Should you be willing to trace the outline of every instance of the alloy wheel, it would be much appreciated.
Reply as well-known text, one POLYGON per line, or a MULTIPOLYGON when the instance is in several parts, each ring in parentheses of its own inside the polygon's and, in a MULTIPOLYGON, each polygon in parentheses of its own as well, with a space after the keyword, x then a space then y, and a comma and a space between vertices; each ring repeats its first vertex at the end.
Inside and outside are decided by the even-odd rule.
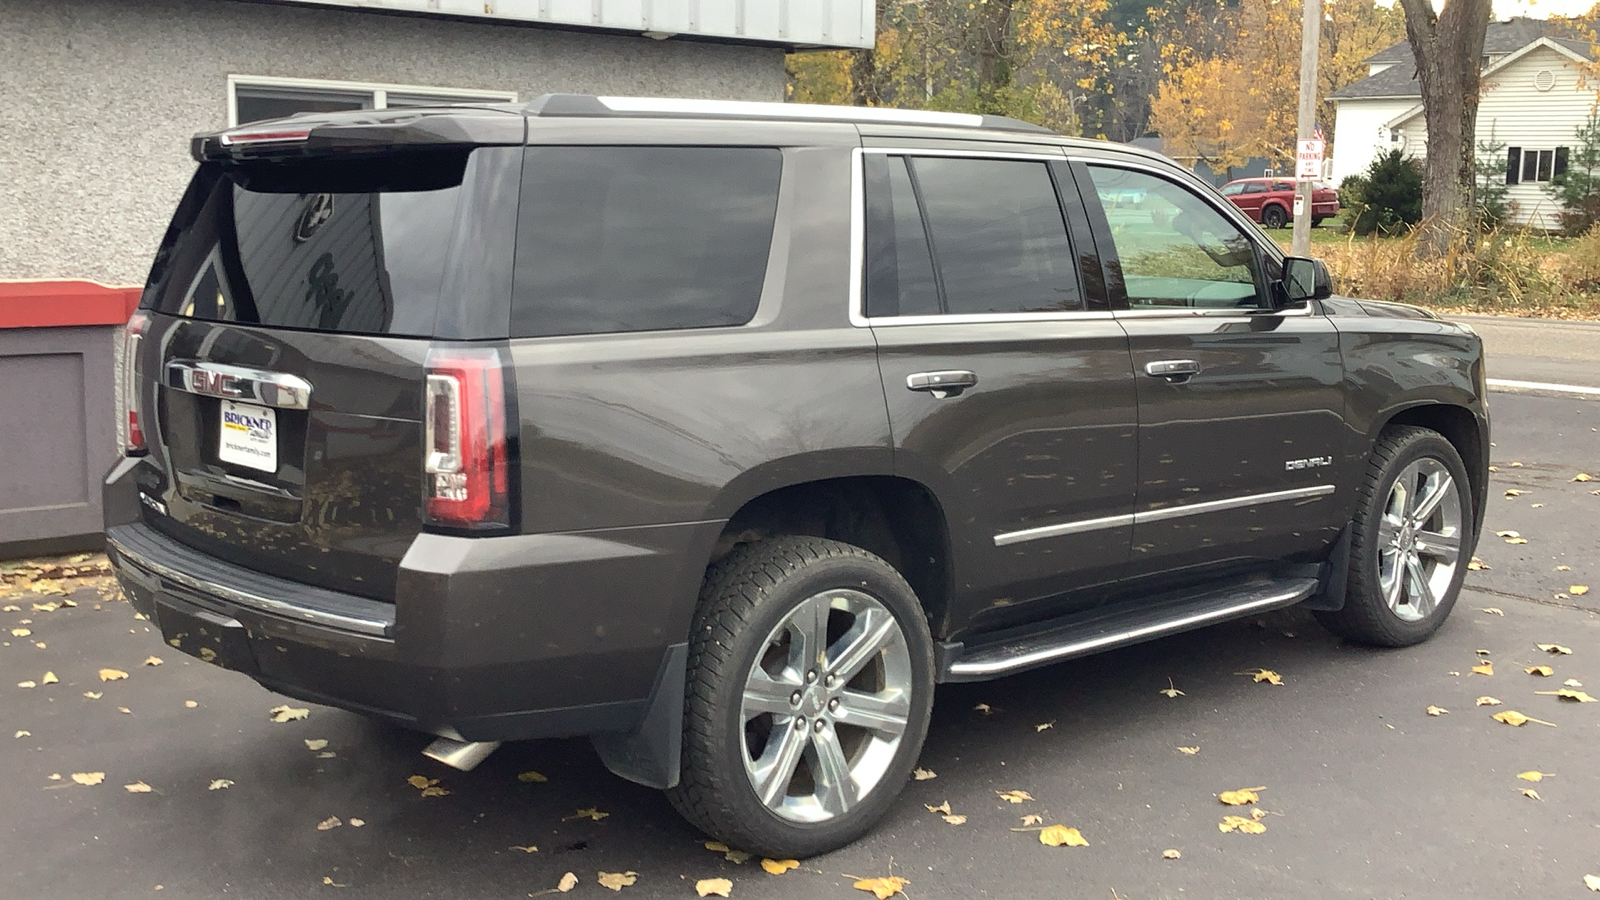
POLYGON ((1391 486, 1379 525, 1379 583, 1385 604, 1401 621, 1414 622, 1426 618, 1435 610, 1451 584, 1461 557, 1462 509, 1458 488, 1446 465, 1432 457, 1422 457, 1404 468, 1391 486))

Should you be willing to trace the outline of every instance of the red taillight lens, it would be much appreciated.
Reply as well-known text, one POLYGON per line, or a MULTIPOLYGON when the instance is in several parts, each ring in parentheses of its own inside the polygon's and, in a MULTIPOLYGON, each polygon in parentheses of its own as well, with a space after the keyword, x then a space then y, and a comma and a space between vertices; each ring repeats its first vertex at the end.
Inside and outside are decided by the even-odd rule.
POLYGON ((505 391, 500 352, 497 348, 435 348, 428 356, 425 395, 425 443, 424 478, 425 518, 430 524, 468 528, 509 525, 509 479, 506 428, 505 391))
POLYGON ((125 455, 141 455, 147 452, 141 398, 143 367, 141 357, 142 340, 150 322, 149 314, 137 311, 129 320, 125 327, 118 396, 120 411, 118 427, 120 445, 125 455))

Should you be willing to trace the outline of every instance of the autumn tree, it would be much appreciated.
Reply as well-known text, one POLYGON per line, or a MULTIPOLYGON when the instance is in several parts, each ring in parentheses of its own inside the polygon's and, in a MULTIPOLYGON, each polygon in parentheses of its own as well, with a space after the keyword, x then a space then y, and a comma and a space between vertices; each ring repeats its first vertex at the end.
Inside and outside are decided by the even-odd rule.
POLYGON ((1475 137, 1480 88, 1480 62, 1491 12, 1491 0, 1446 0, 1442 10, 1436 13, 1428 0, 1399 0, 1405 17, 1408 40, 1415 58, 1428 141, 1424 175, 1423 221, 1419 231, 1418 255, 1443 256, 1458 239, 1473 242, 1476 230, 1472 223, 1476 167, 1475 137))

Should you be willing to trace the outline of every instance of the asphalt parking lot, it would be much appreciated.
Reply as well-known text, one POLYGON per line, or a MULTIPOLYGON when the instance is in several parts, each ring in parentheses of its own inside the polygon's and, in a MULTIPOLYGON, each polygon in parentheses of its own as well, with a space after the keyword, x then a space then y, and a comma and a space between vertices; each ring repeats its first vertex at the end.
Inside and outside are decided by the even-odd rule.
POLYGON ((778 876, 709 850, 656 793, 609 776, 583 740, 508 744, 472 773, 456 773, 419 755, 426 740, 337 710, 295 703, 168 648, 126 603, 105 601, 89 587, 73 592, 74 607, 34 610, 62 598, 30 593, 1 601, 0 703, 0 895, 22 898, 253 897, 511 898, 551 890, 572 871, 578 896, 613 896, 596 881, 600 872, 638 873, 626 897, 693 897, 698 879, 729 878, 733 897, 858 897, 856 877, 903 876, 907 897, 1262 898, 1309 897, 1585 897, 1584 875, 1600 873, 1600 705, 1543 696, 1572 678, 1600 694, 1600 400, 1523 392, 1495 394, 1494 492, 1480 558, 1451 620, 1429 644, 1386 653, 1340 644, 1299 611, 1239 622, 985 684, 941 687, 922 764, 938 777, 911 783, 884 825, 862 842, 778 876), (1258 787, 1264 834, 1220 833, 1222 817, 1249 811, 1220 804, 1218 792, 1258 787), (1080 829, 1090 846, 1047 848, 1021 824, 1023 815, 1080 829), (303 720, 270 722, 268 710, 285 703, 310 710, 303 720), (1543 721, 1512 727, 1490 718, 1509 709, 1543 721), (952 826, 924 806, 946 803, 967 822, 952 826), (449 793, 427 797, 407 779, 420 774, 449 793), (1264 668, 1282 674, 1280 687, 1238 673, 1264 668), (1012 805, 996 793, 1015 789, 1035 799, 1012 805), (75 784, 73 774, 105 773, 99 785, 75 784), (101 668, 126 671, 128 678, 102 682, 101 668), (1540 652, 1537 643, 1561 644, 1571 655, 1540 652), (1548 664, 1550 678, 1523 671, 1548 664), (1551 772, 1536 784, 1516 776, 1551 772), (1526 544, 1493 535, 1510 529, 1526 544), (1470 671, 1489 660, 1492 676, 1470 671))

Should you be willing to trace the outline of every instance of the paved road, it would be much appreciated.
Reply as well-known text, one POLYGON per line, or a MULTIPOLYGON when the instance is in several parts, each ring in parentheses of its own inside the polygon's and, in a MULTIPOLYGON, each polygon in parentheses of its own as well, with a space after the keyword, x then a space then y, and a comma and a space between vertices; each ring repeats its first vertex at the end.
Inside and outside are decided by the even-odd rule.
POLYGON ((1565 384, 1600 388, 1600 322, 1587 322, 1478 316, 1452 317, 1468 323, 1484 338, 1490 378, 1565 384))
POLYGON ((857 897, 849 876, 903 875, 911 898, 1334 898, 1587 897, 1582 876, 1600 873, 1600 704, 1573 704, 1534 694, 1574 677, 1600 696, 1600 496, 1570 478, 1581 469, 1600 476, 1600 401, 1520 393, 1493 397, 1497 432, 1491 530, 1518 529, 1526 545, 1486 537, 1478 553, 1491 567, 1473 574, 1454 616, 1429 644, 1387 653, 1340 644, 1298 611, 1218 627, 987 684, 942 687, 923 763, 939 777, 910 784, 887 822, 865 841, 777 878, 707 851, 658 794, 609 777, 582 740, 508 745, 471 774, 454 773, 418 756, 425 739, 315 705, 305 721, 271 724, 267 710, 284 701, 242 678, 172 652, 125 603, 96 605, 86 591, 75 609, 0 614, 0 896, 23 898, 524 897, 576 872, 578 897, 612 896, 595 882, 597 871, 638 871, 626 897, 689 898, 697 878, 730 877, 735 898, 857 897), (1266 834, 1220 834, 1217 791, 1260 786, 1266 834), (1090 847, 1051 849, 1013 828, 1024 813, 1082 829, 1090 847), (424 799, 405 779, 416 774, 439 779, 450 795, 424 799), (1557 724, 1509 727, 1489 717, 1508 708, 1557 724), (1285 685, 1256 684, 1236 673, 1262 666, 1283 673, 1285 685), (922 807, 946 801, 969 822, 951 827, 922 807), (71 785, 71 773, 105 771, 101 786, 71 785), (1493 676, 1468 675, 1482 649, 1495 664, 1493 676), (1026 789, 1036 801, 1012 806, 993 793, 1026 789), (61 682, 25 690, 14 686, 49 671, 61 682), (1569 646, 1572 656, 1547 656, 1533 647, 1541 641, 1569 646), (519 783, 515 774, 533 768, 549 776, 546 784, 519 783), (1528 769, 1556 773, 1536 786, 1514 777, 1528 769), (128 670, 128 680, 100 683, 100 667, 128 670), (1523 665, 1551 664, 1553 679, 1524 675, 1523 665), (608 813, 602 821, 570 818, 582 807, 608 813), (328 740, 329 759, 307 749, 306 740, 328 740), (130 795, 121 785, 141 781, 155 791, 130 795), (1503 707, 1474 707, 1483 694, 1504 700, 1503 707), (1570 597, 1570 584, 1594 584, 1589 595, 1570 597), (139 665, 152 652, 166 660, 160 668, 139 665), (1171 679, 1183 696, 1160 695, 1171 679), (332 815, 346 824, 317 830, 332 815))

